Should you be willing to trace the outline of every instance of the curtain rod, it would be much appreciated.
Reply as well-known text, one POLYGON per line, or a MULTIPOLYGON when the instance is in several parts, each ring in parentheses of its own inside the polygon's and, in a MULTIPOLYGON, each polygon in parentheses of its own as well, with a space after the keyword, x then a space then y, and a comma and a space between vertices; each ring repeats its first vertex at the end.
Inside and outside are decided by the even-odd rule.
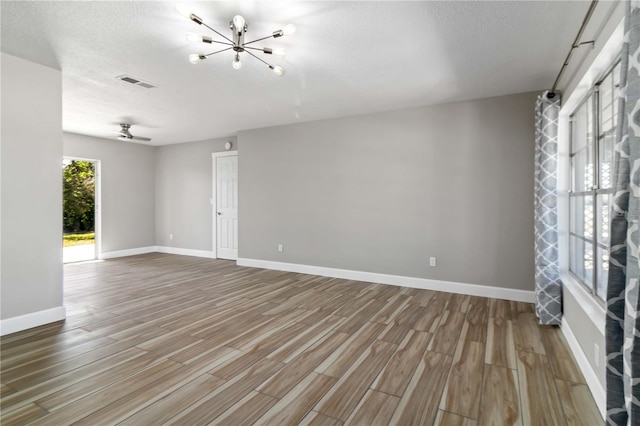
POLYGON ((587 44, 594 44, 594 41, 580 42, 580 40, 598 2, 598 0, 592 0, 589 8, 584 18, 581 26, 572 45, 564 62, 556 78, 550 91, 548 92, 547 96, 550 100, 555 97, 555 91, 560 79, 569 63, 569 62, 574 50, 582 45, 587 44))

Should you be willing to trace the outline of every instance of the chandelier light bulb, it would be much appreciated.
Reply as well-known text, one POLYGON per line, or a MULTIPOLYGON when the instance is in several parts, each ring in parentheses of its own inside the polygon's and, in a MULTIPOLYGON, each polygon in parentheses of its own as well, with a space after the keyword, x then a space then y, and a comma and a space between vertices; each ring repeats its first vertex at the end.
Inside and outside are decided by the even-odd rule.
POLYGON ((177 3, 176 5, 176 9, 178 13, 188 18, 190 18, 191 14, 190 10, 182 3, 177 3))
POLYGON ((241 60, 240 62, 239 54, 236 54, 236 55, 232 64, 233 68, 237 70, 241 69, 242 65, 241 60))
POLYGON ((205 58, 205 57, 199 54, 190 54, 189 56, 189 60, 192 64, 196 64, 200 62, 201 60, 205 58))
POLYGON ((275 48, 272 53, 273 55, 280 56, 282 57, 286 55, 286 49, 282 48, 275 48))
POLYGON ((198 43, 203 41, 203 37, 200 35, 190 32, 186 34, 186 38, 188 42, 193 43, 198 43))
POLYGON ((292 24, 288 24, 290 25, 286 25, 282 30, 283 34, 286 35, 291 35, 295 33, 296 31, 296 27, 292 24))
POLYGON ((233 24, 236 28, 236 30, 242 32, 244 29, 245 25, 245 21, 243 17, 239 15, 235 15, 233 19, 233 24))
POLYGON ((278 66, 272 66, 270 67, 275 74, 279 76, 282 76, 284 73, 284 71, 282 67, 278 66))

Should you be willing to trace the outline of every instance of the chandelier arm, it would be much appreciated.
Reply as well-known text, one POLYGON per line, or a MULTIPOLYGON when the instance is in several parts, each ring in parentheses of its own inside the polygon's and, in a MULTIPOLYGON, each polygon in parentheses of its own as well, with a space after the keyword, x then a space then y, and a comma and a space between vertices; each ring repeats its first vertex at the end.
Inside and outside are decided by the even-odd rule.
POLYGON ((227 48, 220 50, 207 54, 206 54, 202 56, 208 57, 215 54, 220 53, 229 50, 233 49, 231 48, 233 47, 228 47, 230 48, 227 48))
POLYGON ((203 25, 218 35, 222 37, 226 40, 231 43, 233 43, 233 41, 219 32, 214 29, 205 23, 203 21, 202 25, 203 25))
POLYGON ((233 43, 222 42, 222 41, 211 40, 211 43, 214 43, 221 44, 229 46, 233 46, 233 43))
POLYGON ((273 66, 274 65, 270 64, 259 57, 250 52, 251 51, 245 50, 244 52, 248 54, 262 62, 271 68, 273 68, 273 66))
POLYGON ((268 36, 257 39, 247 42, 244 43, 244 46, 260 41, 268 39, 273 38, 273 35, 269 35, 271 36, 268 36))
POLYGON ((264 53, 263 48, 259 48, 246 46, 246 44, 245 42, 244 49, 248 49, 260 51, 264 53))

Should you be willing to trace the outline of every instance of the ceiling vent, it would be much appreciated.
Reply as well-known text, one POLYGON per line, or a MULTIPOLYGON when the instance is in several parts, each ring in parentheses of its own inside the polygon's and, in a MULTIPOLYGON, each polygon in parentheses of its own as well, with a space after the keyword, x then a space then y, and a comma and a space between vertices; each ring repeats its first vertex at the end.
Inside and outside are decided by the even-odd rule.
POLYGON ((157 88, 158 86, 154 84, 129 75, 122 75, 115 77, 118 79, 127 83, 143 87, 148 89, 153 88, 157 88))

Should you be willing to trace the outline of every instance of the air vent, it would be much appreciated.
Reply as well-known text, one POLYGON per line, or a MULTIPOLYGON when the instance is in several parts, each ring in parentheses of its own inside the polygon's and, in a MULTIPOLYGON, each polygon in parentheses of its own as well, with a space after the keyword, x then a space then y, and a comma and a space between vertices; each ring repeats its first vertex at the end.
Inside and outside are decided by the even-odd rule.
POLYGON ((141 80, 141 79, 134 77, 130 75, 121 75, 116 77, 118 79, 125 82, 146 88, 148 89, 153 88, 157 88, 158 86, 149 82, 141 80))
POLYGON ((129 77, 122 77, 121 80, 126 81, 126 82, 134 84, 139 83, 139 81, 129 77))

